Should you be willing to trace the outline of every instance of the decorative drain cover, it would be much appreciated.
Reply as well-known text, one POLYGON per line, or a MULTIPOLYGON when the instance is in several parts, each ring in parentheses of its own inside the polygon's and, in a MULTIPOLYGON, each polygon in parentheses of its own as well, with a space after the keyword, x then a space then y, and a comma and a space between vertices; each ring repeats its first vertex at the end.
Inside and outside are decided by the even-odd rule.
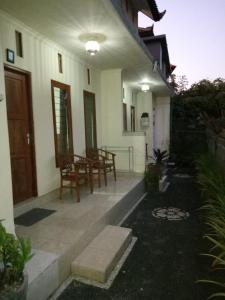
POLYGON ((176 221, 183 220, 187 219, 190 215, 189 213, 179 208, 171 207, 158 207, 160 208, 156 208, 152 211, 152 215, 157 218, 164 219, 170 221, 176 221))

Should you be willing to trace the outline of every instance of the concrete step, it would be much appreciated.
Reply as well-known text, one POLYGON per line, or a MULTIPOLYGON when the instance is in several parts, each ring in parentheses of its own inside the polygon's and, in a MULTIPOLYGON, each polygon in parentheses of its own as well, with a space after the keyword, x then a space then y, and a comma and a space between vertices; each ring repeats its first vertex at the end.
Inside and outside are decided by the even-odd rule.
POLYGON ((110 274, 118 262, 130 243, 132 238, 132 229, 124 228, 116 226, 108 225, 99 234, 84 250, 72 263, 71 269, 73 275, 84 278, 86 279, 103 283, 106 282, 110 274))

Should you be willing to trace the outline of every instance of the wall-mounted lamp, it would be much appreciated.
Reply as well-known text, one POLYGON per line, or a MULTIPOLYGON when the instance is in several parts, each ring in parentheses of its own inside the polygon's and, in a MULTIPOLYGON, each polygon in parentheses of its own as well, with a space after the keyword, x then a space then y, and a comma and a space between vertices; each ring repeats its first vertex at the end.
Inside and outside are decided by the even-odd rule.
POLYGON ((146 92, 150 90, 150 86, 147 84, 142 84, 141 89, 143 92, 146 92))
POLYGON ((94 40, 90 40, 92 41, 87 41, 85 45, 85 48, 88 53, 92 56, 96 55, 100 50, 100 46, 98 42, 94 40))
POLYGON ((145 113, 142 113, 140 123, 141 123, 141 127, 144 128, 148 128, 150 124, 149 115, 147 112, 143 112, 145 113))

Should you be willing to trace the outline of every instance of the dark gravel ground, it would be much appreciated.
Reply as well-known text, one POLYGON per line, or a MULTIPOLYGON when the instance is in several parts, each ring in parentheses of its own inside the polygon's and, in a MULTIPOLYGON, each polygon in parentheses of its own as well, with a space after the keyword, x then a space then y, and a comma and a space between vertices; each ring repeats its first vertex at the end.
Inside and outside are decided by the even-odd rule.
POLYGON ((134 300, 138 299, 159 300, 206 300, 212 292, 207 284, 200 284, 195 281, 199 279, 207 278, 208 274, 209 263, 205 257, 198 255, 207 251, 206 242, 202 237, 204 232, 204 226, 198 209, 201 205, 200 194, 197 187, 192 179, 177 179, 171 177, 171 184, 167 191, 163 194, 156 193, 147 196, 130 216, 122 226, 133 228, 133 235, 139 238, 135 246, 114 282, 111 288, 107 290, 89 286, 76 282, 71 283, 58 299, 59 300, 79 299, 80 300, 96 299, 103 300, 111 299, 116 300, 134 300), (188 219, 180 221, 168 221, 154 218, 152 215, 152 210, 157 207, 163 207, 166 206, 171 206, 180 208, 189 212, 190 216, 188 219))

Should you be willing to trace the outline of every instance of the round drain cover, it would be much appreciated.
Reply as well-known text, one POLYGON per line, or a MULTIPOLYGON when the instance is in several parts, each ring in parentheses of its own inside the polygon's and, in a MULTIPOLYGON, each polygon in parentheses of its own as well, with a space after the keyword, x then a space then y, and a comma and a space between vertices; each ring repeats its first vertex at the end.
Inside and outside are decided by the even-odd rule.
POLYGON ((157 218, 164 219, 170 221, 176 221, 183 220, 189 217, 190 215, 189 213, 179 208, 171 207, 158 207, 160 208, 156 208, 152 211, 152 215, 157 218))

